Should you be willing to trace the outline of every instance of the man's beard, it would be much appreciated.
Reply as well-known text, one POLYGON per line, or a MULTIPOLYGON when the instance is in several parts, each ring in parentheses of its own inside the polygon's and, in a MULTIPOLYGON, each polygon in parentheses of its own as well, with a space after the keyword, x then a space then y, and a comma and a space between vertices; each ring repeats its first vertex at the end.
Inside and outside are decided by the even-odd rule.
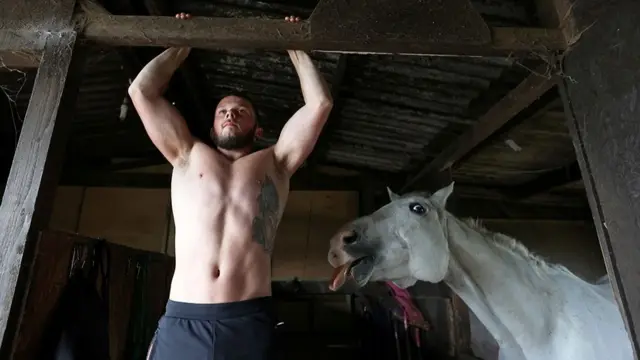
POLYGON ((241 135, 218 136, 215 132, 211 131, 211 138, 215 146, 221 149, 230 150, 238 150, 246 148, 252 146, 254 142, 255 132, 255 128, 245 134, 241 135))

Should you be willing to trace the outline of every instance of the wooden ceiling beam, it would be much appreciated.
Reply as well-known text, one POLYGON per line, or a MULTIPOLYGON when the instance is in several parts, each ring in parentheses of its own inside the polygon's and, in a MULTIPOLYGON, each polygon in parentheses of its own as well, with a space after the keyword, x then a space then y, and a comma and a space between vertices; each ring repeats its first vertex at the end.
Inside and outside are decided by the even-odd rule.
POLYGON ((4 71, 7 69, 11 70, 16 69, 26 69, 37 68, 39 65, 41 56, 40 51, 36 50, 32 51, 26 50, 17 51, 7 50, 0 50, 0 71, 4 71))
POLYGON ((539 176, 537 178, 526 183, 515 187, 513 189, 509 189, 509 192, 514 199, 522 199, 529 198, 538 194, 545 193, 554 188, 560 187, 581 180, 582 178, 579 166, 577 161, 564 167, 546 172, 539 176))
POLYGON ((566 41, 558 29, 489 27, 468 0, 452 0, 444 2, 437 0, 417 0, 392 3, 382 0, 368 1, 362 0, 346 2, 334 0, 321 0, 309 19, 296 24, 287 23, 283 20, 262 19, 195 17, 187 21, 177 19, 172 16, 137 16, 107 15, 85 9, 75 16, 84 39, 113 46, 153 46, 157 47, 186 46, 197 48, 237 48, 279 50, 294 49, 349 53, 383 53, 427 55, 529 56, 535 53, 566 50, 566 41))
POLYGON ((539 74, 546 74, 548 65, 544 64, 539 67, 530 75, 486 112, 479 120, 434 158, 428 162, 406 181, 400 192, 405 191, 419 180, 439 173, 451 167, 489 137, 504 126, 519 113, 527 108, 556 84, 556 78, 552 76, 544 76, 539 74))

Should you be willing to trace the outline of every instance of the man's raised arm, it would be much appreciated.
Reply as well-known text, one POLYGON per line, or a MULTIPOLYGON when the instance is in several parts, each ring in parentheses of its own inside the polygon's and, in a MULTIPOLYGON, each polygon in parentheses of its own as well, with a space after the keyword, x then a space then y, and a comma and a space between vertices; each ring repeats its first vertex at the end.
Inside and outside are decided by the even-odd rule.
POLYGON ((289 54, 300 80, 305 105, 297 111, 285 125, 274 148, 274 154, 278 165, 290 176, 300 167, 312 151, 332 109, 333 103, 330 92, 322 76, 316 68, 311 59, 307 54, 301 51, 294 51, 290 50, 289 54))
POLYGON ((190 48, 169 48, 148 63, 141 71, 130 86, 128 92, 145 128, 148 135, 153 143, 164 156, 174 167, 186 164, 189 153, 194 143, 194 139, 188 128, 184 119, 179 113, 163 96, 172 75, 189 54, 190 48))

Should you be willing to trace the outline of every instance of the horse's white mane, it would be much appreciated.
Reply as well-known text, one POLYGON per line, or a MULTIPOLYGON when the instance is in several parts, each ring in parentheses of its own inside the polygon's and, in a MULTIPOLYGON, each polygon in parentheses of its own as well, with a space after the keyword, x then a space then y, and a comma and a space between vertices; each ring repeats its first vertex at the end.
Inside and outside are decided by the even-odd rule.
POLYGON ((527 260, 532 266, 536 274, 541 276, 560 273, 573 277, 578 277, 569 270, 569 269, 562 265, 548 262, 540 256, 532 252, 520 242, 514 238, 507 235, 489 230, 482 226, 480 220, 471 218, 460 219, 472 229, 482 234, 484 239, 514 255, 519 256, 527 260))
MULTIPOLYGON (((516 239, 507 235, 487 229, 481 223, 480 219, 469 218, 459 219, 461 221, 472 229, 478 232, 482 235, 483 239, 516 256, 524 258, 533 268, 535 273, 542 277, 554 274, 562 274, 579 279, 584 281, 563 265, 549 263, 540 256, 532 252, 516 239)), ((429 192, 421 192, 417 191, 402 195, 401 198, 420 197, 427 199, 433 194, 429 192)), ((451 213, 450 216, 457 217, 451 213)))

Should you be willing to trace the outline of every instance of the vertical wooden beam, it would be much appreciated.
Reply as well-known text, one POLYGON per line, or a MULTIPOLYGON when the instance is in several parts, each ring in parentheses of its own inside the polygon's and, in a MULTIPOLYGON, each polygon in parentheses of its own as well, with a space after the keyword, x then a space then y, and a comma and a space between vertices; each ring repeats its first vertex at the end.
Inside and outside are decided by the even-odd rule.
POLYGON ((25 290, 29 264, 32 260, 36 241, 39 231, 45 228, 51 212, 54 193, 56 187, 76 98, 80 76, 79 66, 83 63, 82 59, 74 50, 76 43, 76 32, 50 33, 47 38, 20 136, 0 208, 0 339, 2 339, 2 353, 7 354, 11 346, 25 290))
MULTIPOLYGON (((615 2, 608 2, 595 21, 594 13, 584 13, 576 21, 585 22, 589 15, 594 22, 592 27, 584 32, 574 48, 564 58, 564 69, 566 74, 560 87, 568 122, 568 126, 571 133, 608 274, 637 359, 640 352, 640 263, 640 164, 640 71, 639 65, 640 53, 640 23, 636 20, 640 10, 640 2, 633 0, 622 0, 615 2)), ((595 3, 589 0, 585 3, 595 3)))

